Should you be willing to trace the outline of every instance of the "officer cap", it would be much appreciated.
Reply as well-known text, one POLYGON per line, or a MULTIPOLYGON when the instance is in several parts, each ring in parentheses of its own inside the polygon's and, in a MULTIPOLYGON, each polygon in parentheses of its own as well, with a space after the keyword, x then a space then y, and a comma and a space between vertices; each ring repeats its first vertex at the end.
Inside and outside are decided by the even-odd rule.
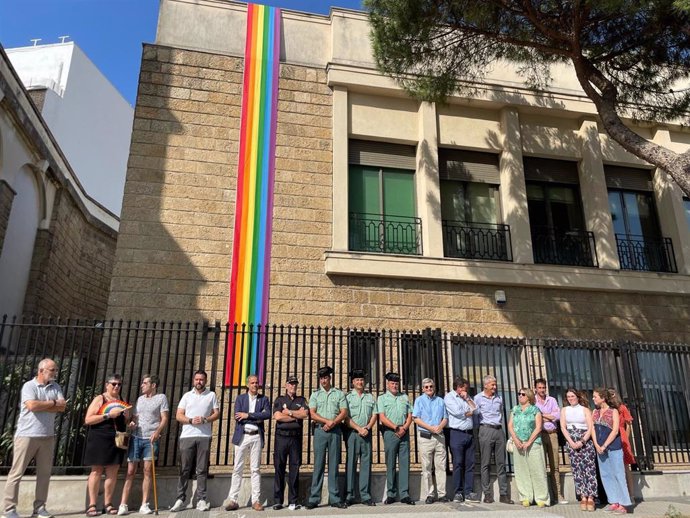
POLYGON ((387 381, 400 382, 400 377, 398 373, 390 372, 385 375, 385 378, 387 381))
POLYGON ((363 369, 353 369, 350 373, 350 379, 364 378, 365 377, 365 373, 363 369))
POLYGON ((329 366, 325 366, 318 369, 318 377, 321 378, 326 376, 330 376, 333 372, 333 369, 329 366))
POLYGON ((287 377, 287 383, 292 384, 298 384, 299 382, 298 378, 294 375, 291 375, 287 377))

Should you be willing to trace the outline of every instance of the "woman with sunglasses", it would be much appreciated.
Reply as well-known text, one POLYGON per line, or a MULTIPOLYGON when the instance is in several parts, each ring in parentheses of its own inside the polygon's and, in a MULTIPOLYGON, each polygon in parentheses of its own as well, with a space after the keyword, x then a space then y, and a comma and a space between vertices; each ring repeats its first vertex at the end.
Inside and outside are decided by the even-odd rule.
POLYGON ((112 504, 118 470, 123 460, 126 450, 117 447, 115 443, 116 430, 121 432, 126 431, 128 415, 121 402, 122 377, 118 374, 111 374, 107 379, 104 393, 96 395, 88 407, 84 423, 89 429, 85 451, 84 463, 91 466, 91 470, 88 480, 89 505, 86 511, 86 516, 93 517, 102 514, 97 508, 96 504, 101 477, 105 470, 104 497, 105 507, 103 512, 110 515, 117 515, 118 508, 112 504))
POLYGON ((622 444, 620 436, 620 417, 618 409, 618 403, 607 388, 595 388, 593 394, 593 401, 596 407, 592 415, 593 424, 592 435, 596 451, 598 455, 598 463, 602 481, 609 504, 603 511, 619 514, 627 514, 626 507, 632 505, 626 483, 622 444))
POLYGON ((530 388, 523 388, 518 391, 518 404, 511 411, 511 415, 508 427, 514 446, 513 456, 515 476, 519 499, 523 506, 529 507, 533 501, 540 507, 545 507, 549 501, 549 492, 545 467, 544 452, 541 441, 542 415, 535 403, 535 394, 530 388))
POLYGON ((591 512, 595 510, 595 498, 598 492, 598 486, 596 474, 596 453, 591 439, 592 419, 592 414, 586 397, 572 388, 568 388, 565 395, 568 404, 562 408, 560 422, 561 430, 567 442, 569 457, 575 485, 576 494, 580 495, 580 510, 591 512))

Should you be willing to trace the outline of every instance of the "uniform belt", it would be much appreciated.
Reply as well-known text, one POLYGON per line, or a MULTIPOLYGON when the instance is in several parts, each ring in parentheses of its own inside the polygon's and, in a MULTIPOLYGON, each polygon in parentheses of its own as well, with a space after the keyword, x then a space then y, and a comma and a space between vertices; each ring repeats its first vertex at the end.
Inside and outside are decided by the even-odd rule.
POLYGON ((302 434, 301 431, 292 431, 286 430, 284 431, 279 429, 275 431, 277 436, 286 437, 301 437, 302 434))
POLYGON ((503 428, 502 427, 501 425, 483 424, 480 424, 481 427, 488 427, 490 428, 499 430, 503 428))
POLYGON ((244 433, 246 435, 257 435, 260 433, 259 430, 249 430, 251 431, 245 430, 244 433))

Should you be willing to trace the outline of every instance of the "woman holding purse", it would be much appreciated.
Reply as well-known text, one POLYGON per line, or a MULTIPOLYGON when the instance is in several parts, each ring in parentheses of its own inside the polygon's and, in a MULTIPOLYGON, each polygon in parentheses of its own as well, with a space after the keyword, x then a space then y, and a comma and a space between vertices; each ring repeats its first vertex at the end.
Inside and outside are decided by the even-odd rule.
POLYGON ((86 511, 86 516, 93 517, 102 514, 97 508, 96 504, 101 477, 105 470, 104 496, 105 506, 103 512, 110 515, 117 515, 117 508, 112 502, 119 467, 123 460, 126 450, 116 444, 116 432, 126 432, 129 406, 120 400, 120 394, 122 387, 122 377, 118 374, 111 374, 107 379, 104 393, 96 396, 88 407, 84 423, 89 428, 83 464, 92 466, 88 481, 89 506, 86 511))
POLYGON ((580 507, 582 511, 595 511, 595 498, 598 492, 598 487, 596 475, 596 452, 591 438, 592 422, 592 415, 586 397, 572 388, 568 388, 565 395, 567 403, 561 410, 560 426, 567 443, 569 457, 575 485, 575 491, 580 497, 580 507))
POLYGON ((513 454, 515 477, 519 498, 523 506, 528 507, 533 501, 540 507, 545 507, 549 501, 549 492, 545 467, 544 452, 541 441, 542 419, 541 413, 535 404, 535 394, 530 388, 521 388, 518 393, 518 405, 512 408, 508 429, 514 445, 513 454))

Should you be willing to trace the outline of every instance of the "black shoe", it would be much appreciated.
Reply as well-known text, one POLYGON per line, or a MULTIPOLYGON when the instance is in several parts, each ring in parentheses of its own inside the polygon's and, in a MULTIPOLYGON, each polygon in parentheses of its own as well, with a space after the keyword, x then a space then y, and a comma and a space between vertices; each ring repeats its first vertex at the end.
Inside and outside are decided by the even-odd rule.
POLYGON ((370 500, 364 500, 363 502, 362 500, 362 505, 370 506, 374 506, 377 504, 374 501, 370 500))
POLYGON ((465 499, 462 493, 457 493, 454 498, 453 502, 458 503, 464 503, 465 499))
POLYGON ((433 504, 435 502, 435 498, 431 496, 428 496, 425 501, 426 504, 433 504))
POLYGON ((385 501, 384 502, 385 505, 389 505, 395 503, 395 498, 391 497, 387 497, 385 501))
POLYGON ((484 497, 484 503, 490 504, 494 503, 494 499, 491 495, 487 494, 484 497))
POLYGON ((331 507, 342 509, 346 509, 348 507, 347 503, 343 502, 333 502, 335 503, 331 503, 330 506, 331 507))
POLYGON ((465 496, 465 500, 469 502, 474 502, 479 503, 481 500, 481 496, 476 493, 472 492, 465 496))
POLYGON ((445 496, 438 498, 438 500, 437 501, 441 503, 446 503, 450 502, 449 498, 446 496, 445 496))
POLYGON ((500 502, 506 504, 510 504, 510 505, 514 504, 514 501, 507 495, 501 495, 499 499, 500 502))
POLYGON ((348 507, 354 505, 355 505, 355 503, 354 499, 346 499, 345 502, 348 507))
POLYGON ((415 505, 415 502, 409 497, 405 497, 400 500, 401 503, 409 505, 415 505))
POLYGON ((274 509, 272 510, 280 510, 284 507, 282 506, 284 505, 276 503, 278 504, 274 504, 272 508, 274 509))
POLYGON ((317 503, 309 502, 304 505, 305 509, 310 510, 314 509, 318 507, 318 505, 317 503))

